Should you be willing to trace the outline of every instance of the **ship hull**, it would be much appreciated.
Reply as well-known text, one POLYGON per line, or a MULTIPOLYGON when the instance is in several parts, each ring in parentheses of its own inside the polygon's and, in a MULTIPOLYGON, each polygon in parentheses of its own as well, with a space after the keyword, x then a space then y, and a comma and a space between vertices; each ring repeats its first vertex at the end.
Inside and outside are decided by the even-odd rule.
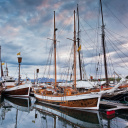
POLYGON ((83 94, 79 95, 67 96, 59 96, 61 97, 55 96, 45 96, 38 93, 34 93, 35 98, 40 102, 50 105, 58 107, 68 108, 70 109, 85 110, 89 109, 98 110, 99 108, 99 104, 101 97, 101 95, 99 94, 83 94))
POLYGON ((128 102, 128 91, 126 92, 122 92, 119 94, 113 95, 115 94, 111 95, 104 95, 103 94, 102 99, 109 100, 117 101, 128 102))
POLYGON ((29 97, 30 89, 30 85, 25 85, 27 84, 23 85, 19 85, 11 88, 5 89, 5 92, 4 90, 3 95, 11 97, 29 97))

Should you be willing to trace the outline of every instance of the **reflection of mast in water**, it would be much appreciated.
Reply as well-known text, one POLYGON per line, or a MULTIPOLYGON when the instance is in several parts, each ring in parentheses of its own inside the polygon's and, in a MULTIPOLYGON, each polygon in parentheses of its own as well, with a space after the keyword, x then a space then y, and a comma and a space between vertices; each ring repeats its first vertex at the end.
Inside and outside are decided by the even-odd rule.
POLYGON ((17 128, 17 122, 18 114, 18 110, 17 108, 16 115, 16 121, 15 128, 17 128))
POLYGON ((6 126, 10 125, 11 121, 10 123, 10 119, 12 120, 13 117, 14 121, 15 122, 12 122, 11 126, 12 124, 14 128, 18 128, 21 124, 21 116, 19 114, 23 112, 23 113, 27 113, 27 116, 33 108, 34 100, 34 98, 30 98, 32 99, 28 98, 24 99, 16 98, 8 97, 4 97, 4 101, 0 104, 0 115, 1 119, 0 117, 1 120, 0 125, 1 123, 0 128, 3 124, 4 127, 8 127, 6 126), (12 111, 14 116, 10 115, 10 112, 12 111), (20 116, 20 122, 19 124, 19 120, 18 116, 20 116))
POLYGON ((56 116, 54 116, 54 128, 56 128, 56 116))
POLYGON ((51 118, 51 116, 54 121, 54 128, 56 128, 57 122, 60 123, 61 123, 62 126, 66 127, 68 126, 81 127, 81 128, 86 126, 87 127, 101 127, 101 123, 102 124, 100 120, 100 116, 98 111, 96 112, 83 111, 81 112, 76 110, 72 110, 72 111, 69 109, 64 109, 56 107, 52 107, 48 105, 46 105, 39 103, 35 103, 35 108, 37 111, 38 112, 43 115, 43 119, 46 120, 46 124, 48 123, 49 125, 49 121, 50 119, 48 118, 51 118))
POLYGON ((3 120, 5 120, 5 116, 7 112, 11 110, 10 108, 13 107, 8 104, 9 103, 2 102, 0 108, 1 106, 1 116, 0 114, 1 120, 1 126, 3 122, 3 120))
MULTIPOLYGON (((56 119, 57 121, 56 115, 55 115, 50 112, 43 109, 41 105, 40 108, 37 109, 35 106, 35 120, 32 120, 33 123, 35 123, 37 118, 40 118, 41 116, 41 122, 43 127, 49 128, 49 118, 52 118, 53 120, 53 124, 52 122, 53 126, 51 127, 56 128, 56 119), (39 117, 37 113, 41 114, 40 115, 39 117), (44 120, 45 122, 46 123, 43 122, 44 120)), ((47 108, 46 107, 46 109, 47 109, 47 108)))
POLYGON ((5 99, 5 102, 9 103, 10 105, 19 110, 29 112, 33 109, 33 103, 31 102, 35 102, 31 100, 33 99, 27 98, 23 99, 19 98, 7 97, 5 99))

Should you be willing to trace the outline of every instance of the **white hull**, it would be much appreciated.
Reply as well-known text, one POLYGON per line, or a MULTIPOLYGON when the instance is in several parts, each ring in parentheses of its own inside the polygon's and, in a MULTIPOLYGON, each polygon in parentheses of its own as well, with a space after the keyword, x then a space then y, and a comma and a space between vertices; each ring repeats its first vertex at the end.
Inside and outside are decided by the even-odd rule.
POLYGON ((99 109, 99 105, 101 97, 101 94, 91 94, 93 93, 89 94, 83 94, 79 95, 67 96, 60 97, 54 96, 55 97, 51 96, 44 96, 37 93, 34 93, 34 95, 37 99, 43 103, 48 104, 54 106, 73 109, 83 110, 92 109, 97 110, 99 109), (99 99, 97 101, 97 103, 95 107, 81 107, 83 106, 77 107, 71 107, 66 105, 65 107, 65 105, 61 105, 55 104, 53 103, 57 101, 58 103, 60 102, 64 103, 62 102, 68 102, 77 101, 75 102, 82 100, 86 100, 90 99, 89 100, 93 99, 95 98, 99 99), (48 102, 49 101, 51 102, 48 102))
POLYGON ((25 85, 20 85, 6 89, 5 88, 4 95, 12 97, 29 97, 30 89, 31 85, 29 84, 23 84, 25 85))

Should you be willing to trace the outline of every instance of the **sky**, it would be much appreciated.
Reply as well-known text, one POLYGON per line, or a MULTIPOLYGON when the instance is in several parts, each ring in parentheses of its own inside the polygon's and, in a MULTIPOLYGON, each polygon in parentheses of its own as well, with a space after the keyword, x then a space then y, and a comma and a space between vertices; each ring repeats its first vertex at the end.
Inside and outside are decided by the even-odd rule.
MULTIPOLYGON (((37 68, 40 70, 38 76, 41 77, 45 77, 54 78, 54 67, 53 54, 51 54, 53 51, 53 31, 54 25, 53 20, 55 11, 56 28, 59 29, 56 31, 57 45, 57 79, 63 79, 67 78, 67 75, 72 73, 73 58, 72 51, 73 41, 69 39, 74 39, 74 13, 73 15, 75 9, 76 13, 76 34, 78 30, 77 27, 77 3, 79 7, 80 36, 81 50, 81 56, 83 64, 83 67, 88 77, 92 76, 96 76, 96 70, 98 70, 97 77, 104 77, 104 72, 102 55, 101 32, 101 18, 100 11, 99 0, 34 0, 0 0, 0 34, 1 56, 3 62, 7 63, 9 71, 9 75, 18 78, 18 68, 17 53, 21 52, 22 61, 21 66, 21 77, 25 78, 26 76, 30 78, 34 78, 34 72, 37 68)), ((102 0, 103 11, 105 28, 105 36, 106 48, 107 56, 108 74, 113 75, 114 70, 119 74, 124 76, 128 75, 127 73, 128 67, 128 41, 127 43, 128 35, 127 37, 128 29, 128 0, 102 0)), ((79 80, 78 60, 77 58, 77 77, 79 80)), ((5 64, 4 67, 5 70, 5 64)))

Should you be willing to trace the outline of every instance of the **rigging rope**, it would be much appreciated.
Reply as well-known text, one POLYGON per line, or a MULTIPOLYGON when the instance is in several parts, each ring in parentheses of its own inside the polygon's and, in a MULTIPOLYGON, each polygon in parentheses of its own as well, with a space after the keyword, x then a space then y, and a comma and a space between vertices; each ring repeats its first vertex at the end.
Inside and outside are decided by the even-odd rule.
MULTIPOLYGON (((121 57, 117 51, 114 46, 116 45, 113 46, 112 42, 111 44, 111 41, 108 36, 106 36, 108 39, 108 41, 112 47, 116 52, 119 57, 125 65, 127 67, 128 69, 128 67, 121 57)), ((120 51, 119 48, 118 50, 120 51)))
POLYGON ((127 29, 128 29, 128 27, 117 17, 107 5, 103 0, 103 2, 104 4, 114 17, 127 29))

